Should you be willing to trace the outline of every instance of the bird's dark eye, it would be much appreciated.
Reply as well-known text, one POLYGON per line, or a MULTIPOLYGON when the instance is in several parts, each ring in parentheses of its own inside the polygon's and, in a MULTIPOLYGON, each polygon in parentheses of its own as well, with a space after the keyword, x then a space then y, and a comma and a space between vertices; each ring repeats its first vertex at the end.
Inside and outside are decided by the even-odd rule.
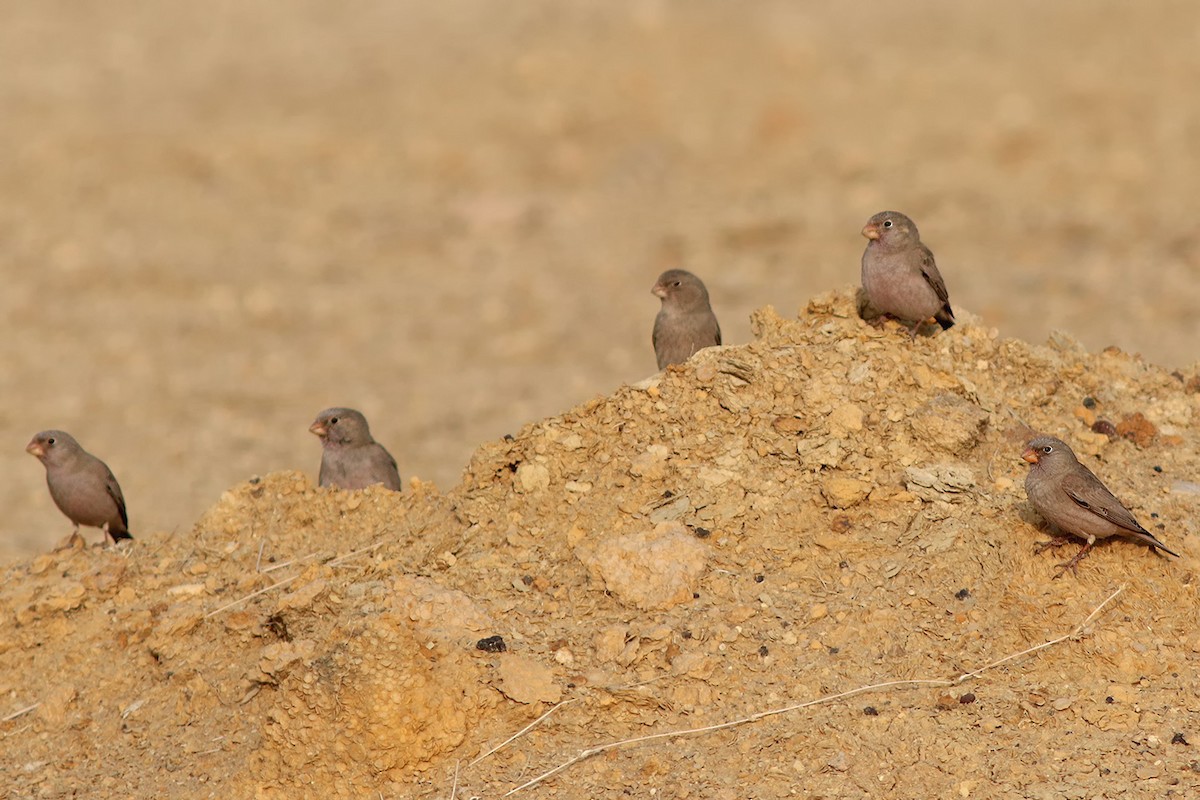
POLYGON ((889 228, 893 227, 893 221, 891 220, 886 220, 883 224, 884 229, 885 228, 889 228))
POLYGON ((676 280, 672 285, 675 287, 680 287, 681 285, 681 281, 676 280))
POLYGON ((332 425, 337 424, 339 420, 338 419, 337 417, 334 417, 329 420, 329 424, 332 425))
POLYGON ((1053 452, 1053 447, 1049 445, 1042 447, 1042 452, 1046 454, 1049 454, 1053 452))
POLYGON ((54 445, 56 441, 55 438, 48 438, 46 443, 49 445, 54 445))

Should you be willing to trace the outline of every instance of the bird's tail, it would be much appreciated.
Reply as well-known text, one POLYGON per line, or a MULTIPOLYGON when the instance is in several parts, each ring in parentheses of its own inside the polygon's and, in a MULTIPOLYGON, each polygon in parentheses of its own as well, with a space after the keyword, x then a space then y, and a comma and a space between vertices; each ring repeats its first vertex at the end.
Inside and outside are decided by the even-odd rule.
POLYGON ((1179 554, 1171 550, 1155 537, 1148 532, 1133 532, 1132 535, 1142 541, 1156 549, 1160 550, 1178 558, 1180 557, 1179 554))
POLYGON ((935 315, 935 319, 943 330, 947 330, 955 324, 953 313, 947 302, 935 315))

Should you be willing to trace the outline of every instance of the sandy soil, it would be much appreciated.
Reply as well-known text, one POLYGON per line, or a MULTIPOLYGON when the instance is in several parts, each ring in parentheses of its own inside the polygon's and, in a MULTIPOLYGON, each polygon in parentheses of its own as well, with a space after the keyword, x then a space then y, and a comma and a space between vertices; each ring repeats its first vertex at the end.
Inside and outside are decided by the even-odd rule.
POLYGON ((479 448, 459 486, 447 493, 415 480, 406 493, 318 491, 302 472, 279 472, 232 487, 186 536, 153 533, 122 549, 83 549, 44 555, 6 571, 0 591, 0 694, 16 716, 3 722, 2 782, 17 797, 500 797, 589 748, 636 737, 715 725, 888 681, 910 681, 712 731, 612 748, 522 791, 528 796, 806 797, 1194 797, 1200 790, 1200 610, 1195 583, 1200 552, 1197 385, 1119 352, 1085 355, 1070 339, 1035 348, 969 322, 915 344, 896 326, 878 332, 858 319, 850 292, 816 299, 798 322, 759 311, 754 344, 704 350, 684 366, 479 448), (1172 560, 1131 542, 1108 542, 1061 580, 1023 493, 1020 450, 1032 427, 1066 436, 1181 558, 1172 560), (1082 627, 1079 636, 957 679, 1082 627), (559 703, 554 715, 494 754, 487 753, 559 703), (1102 419, 1129 433, 1111 438, 1088 427, 1102 419), (479 645, 502 637, 504 653, 479 645))
POLYGON ((61 2, 6 4, 0 34, 0 263, 4 263, 0 495, 7 511, 0 534, 0 797, 448 796, 461 763, 459 796, 496 797, 595 743, 713 723, 882 680, 951 676, 1067 632, 1123 583, 1127 587, 1084 636, 958 685, 878 692, 720 732, 611 750, 526 793, 585 798, 625 792, 666 797, 1184 797, 1196 792, 1200 730, 1196 388, 1200 258, 1193 207, 1200 171, 1200 14, 1187 2, 857 4, 853 10, 800 3, 354 3, 119 3, 90 8, 61 2), (1054 554, 1032 555, 1037 519, 1025 503, 1015 450, 1030 427, 1065 435, 1183 558, 1169 562, 1127 543, 1101 548, 1073 578, 1052 581, 1054 554), (935 251, 963 325, 918 343, 861 324, 847 288, 857 280, 863 220, 886 206, 910 213, 935 251), (116 471, 139 539, 130 550, 47 551, 69 531, 23 445, 35 430, 67 428, 116 471), (403 496, 315 491, 319 444, 305 429, 321 407, 358 406, 414 484, 403 496), (682 264, 706 279, 729 344, 649 383, 654 276, 682 264), (475 766, 466 765, 559 700, 573 700, 532 733, 475 766), (1133 439, 1091 433, 1092 416, 1127 425, 1133 439), (493 633, 509 644, 503 655, 473 649, 493 633))

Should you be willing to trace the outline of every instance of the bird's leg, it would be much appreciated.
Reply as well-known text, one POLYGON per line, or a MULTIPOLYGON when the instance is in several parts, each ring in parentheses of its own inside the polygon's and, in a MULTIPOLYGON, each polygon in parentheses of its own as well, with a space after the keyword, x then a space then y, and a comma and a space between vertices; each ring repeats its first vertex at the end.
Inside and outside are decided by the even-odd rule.
POLYGON ((1096 540, 1094 536, 1089 536, 1088 541, 1076 555, 1066 562, 1059 565, 1059 571, 1054 575, 1054 579, 1058 578, 1069 569, 1073 574, 1077 574, 1077 566, 1078 562, 1085 558, 1093 546, 1096 540))
POLYGON ((925 318, 917 321, 909 328, 910 340, 915 340, 921 327, 929 322, 932 318, 925 318))
POLYGON ((72 549, 82 549, 86 546, 86 542, 79 532, 79 525, 75 524, 72 533, 67 537, 59 542, 54 548, 54 552, 72 549))

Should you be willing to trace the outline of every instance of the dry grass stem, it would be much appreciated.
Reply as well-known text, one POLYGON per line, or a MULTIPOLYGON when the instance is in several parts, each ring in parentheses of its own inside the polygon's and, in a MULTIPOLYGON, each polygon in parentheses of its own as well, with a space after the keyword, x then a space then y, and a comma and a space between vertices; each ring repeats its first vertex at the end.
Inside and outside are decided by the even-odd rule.
POLYGON ((0 719, 0 723, 8 722, 36 709, 42 704, 39 702, 13 712, 6 716, 0 719))
POLYGON ((486 752, 475 759, 467 765, 469 768, 490 756, 520 737, 535 727, 560 708, 574 702, 579 698, 572 698, 558 703, 525 727, 507 739, 486 752))
POLYGON ((212 611, 205 615, 205 619, 210 618, 221 612, 282 586, 287 585, 300 576, 293 576, 276 583, 233 601, 212 611))

